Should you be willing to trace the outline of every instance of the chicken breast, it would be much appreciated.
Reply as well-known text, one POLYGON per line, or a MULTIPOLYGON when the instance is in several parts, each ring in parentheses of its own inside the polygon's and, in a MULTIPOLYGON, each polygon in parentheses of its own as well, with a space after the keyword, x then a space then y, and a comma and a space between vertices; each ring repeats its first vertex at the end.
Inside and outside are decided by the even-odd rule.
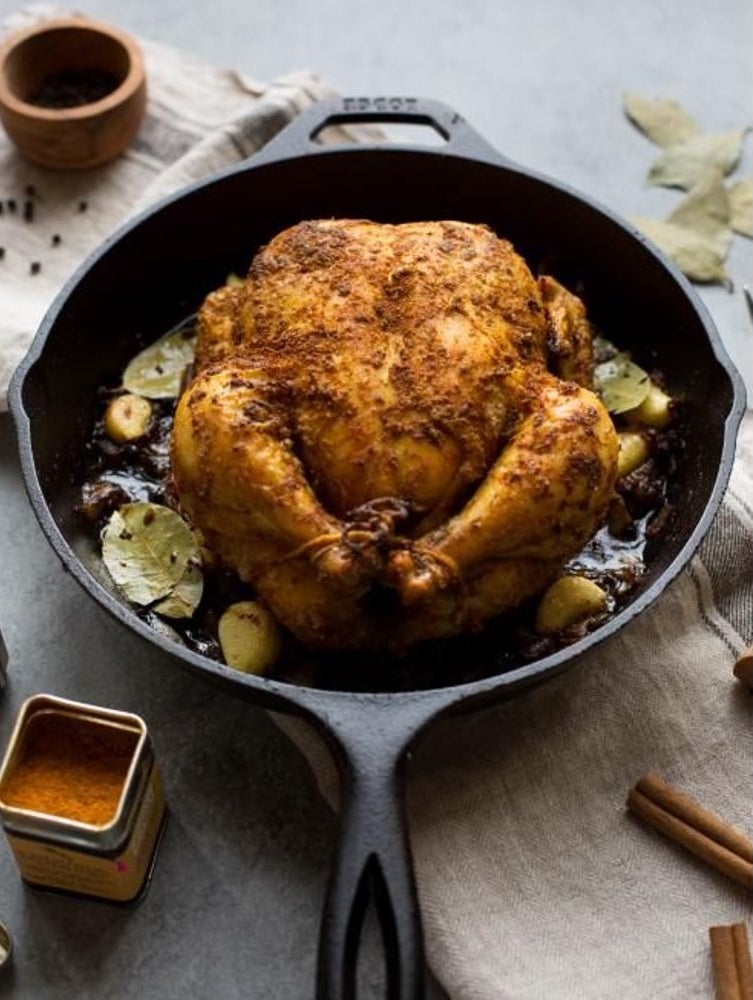
POLYGON ((537 282, 513 247, 484 226, 448 221, 390 225, 358 220, 307 221, 282 232, 257 254, 244 281, 211 293, 201 309, 196 371, 177 408, 172 445, 173 487, 181 508, 222 562, 251 584, 282 623, 311 648, 403 648, 421 640, 477 628, 543 589, 598 528, 605 514, 616 476, 617 440, 610 416, 589 388, 593 370, 590 330, 581 301, 549 277, 537 282))

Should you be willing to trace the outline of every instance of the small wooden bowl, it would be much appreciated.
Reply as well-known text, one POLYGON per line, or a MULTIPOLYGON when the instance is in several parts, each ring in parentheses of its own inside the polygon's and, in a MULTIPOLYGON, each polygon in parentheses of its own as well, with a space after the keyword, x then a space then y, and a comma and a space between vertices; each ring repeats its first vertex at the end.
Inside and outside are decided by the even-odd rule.
POLYGON ((83 17, 72 16, 45 21, 11 37, 0 48, 0 121, 20 152, 33 162, 56 169, 83 169, 103 164, 117 157, 133 139, 140 125, 146 105, 146 80, 142 55, 134 40, 120 30, 83 17), (115 88, 102 97, 77 106, 49 107, 34 103, 46 83, 62 74, 93 72, 114 78, 115 88))

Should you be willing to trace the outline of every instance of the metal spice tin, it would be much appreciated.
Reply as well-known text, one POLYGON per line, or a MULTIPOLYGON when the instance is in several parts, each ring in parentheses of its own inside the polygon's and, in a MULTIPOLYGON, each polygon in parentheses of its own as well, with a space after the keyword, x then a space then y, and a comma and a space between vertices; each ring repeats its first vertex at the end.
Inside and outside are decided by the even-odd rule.
MULTIPOLYGON (((162 784, 145 722, 135 715, 41 694, 29 698, 22 707, 0 770, 0 820, 24 882, 36 887, 122 903, 138 903, 150 879, 166 813, 162 784), (74 758, 80 752, 76 767, 93 770, 92 745, 105 765, 109 745, 122 763, 109 816, 99 820, 86 817, 86 822, 47 805, 31 809, 23 793, 29 760, 40 754, 37 748, 51 732, 64 739, 65 756, 74 758)), ((96 784, 69 791, 84 809, 96 806, 96 784)), ((43 782, 37 786, 40 793, 49 793, 43 782)))

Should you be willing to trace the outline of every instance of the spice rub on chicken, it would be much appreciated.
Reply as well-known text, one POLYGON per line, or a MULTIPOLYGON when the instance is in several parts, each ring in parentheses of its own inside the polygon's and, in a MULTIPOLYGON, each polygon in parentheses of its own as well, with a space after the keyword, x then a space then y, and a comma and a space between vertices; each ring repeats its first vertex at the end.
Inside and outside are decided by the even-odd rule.
POLYGON ((173 487, 181 508, 219 559, 250 584, 290 632, 314 649, 403 648, 417 641, 472 630, 541 591, 600 526, 614 488, 618 444, 611 418, 592 390, 591 334, 582 302, 549 276, 536 280, 512 246, 485 226, 449 221, 390 225, 358 220, 306 221, 282 232, 256 254, 245 280, 210 293, 201 310, 195 374, 177 406, 172 445, 173 487))

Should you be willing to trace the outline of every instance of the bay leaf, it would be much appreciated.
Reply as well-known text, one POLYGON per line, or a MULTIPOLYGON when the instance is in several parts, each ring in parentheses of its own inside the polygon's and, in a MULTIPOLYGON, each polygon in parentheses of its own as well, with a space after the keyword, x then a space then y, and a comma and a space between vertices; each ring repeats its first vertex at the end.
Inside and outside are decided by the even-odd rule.
POLYGON ((744 129, 725 132, 702 132, 691 136, 683 141, 666 146, 662 155, 649 169, 648 182, 655 185, 689 189, 700 180, 710 168, 718 168, 724 176, 731 172, 739 162, 742 152, 744 129))
POLYGON ((187 334, 186 327, 180 327, 169 332, 136 355, 127 366, 123 375, 123 386, 128 392, 151 399, 176 398, 180 393, 185 372, 195 357, 196 337, 193 333, 187 334))
POLYGON ((199 569, 200 563, 199 545, 187 523, 172 509, 154 503, 139 501, 123 505, 112 514, 102 533, 102 556, 105 566, 116 584, 128 599, 137 605, 145 606, 169 597, 166 605, 169 617, 189 617, 201 598, 203 578, 199 569))
POLYGON ((639 216, 630 220, 692 280, 705 283, 721 283, 729 286, 731 283, 724 266, 724 255, 720 254, 715 240, 676 223, 639 216))
POLYGON ((188 562, 183 575, 170 593, 153 607, 154 611, 169 618, 190 618, 201 600, 203 592, 203 575, 199 566, 192 562, 188 562))
POLYGON ((731 226, 734 231, 748 237, 753 237, 753 178, 744 178, 731 186, 728 193, 731 212, 731 226))
POLYGON ((666 221, 686 228, 706 238, 712 243, 722 260, 726 259, 732 240, 730 199, 720 171, 713 167, 705 173, 668 217, 666 221))
POLYGON ((622 413, 640 406, 647 396, 651 386, 650 377, 644 370, 630 360, 628 355, 622 352, 596 366, 594 372, 594 385, 607 410, 612 413, 622 413))
POLYGON ((690 114, 676 101, 662 98, 652 99, 633 93, 625 93, 623 100, 623 104, 626 115, 651 141, 663 147, 683 142, 700 132, 700 128, 690 114))

